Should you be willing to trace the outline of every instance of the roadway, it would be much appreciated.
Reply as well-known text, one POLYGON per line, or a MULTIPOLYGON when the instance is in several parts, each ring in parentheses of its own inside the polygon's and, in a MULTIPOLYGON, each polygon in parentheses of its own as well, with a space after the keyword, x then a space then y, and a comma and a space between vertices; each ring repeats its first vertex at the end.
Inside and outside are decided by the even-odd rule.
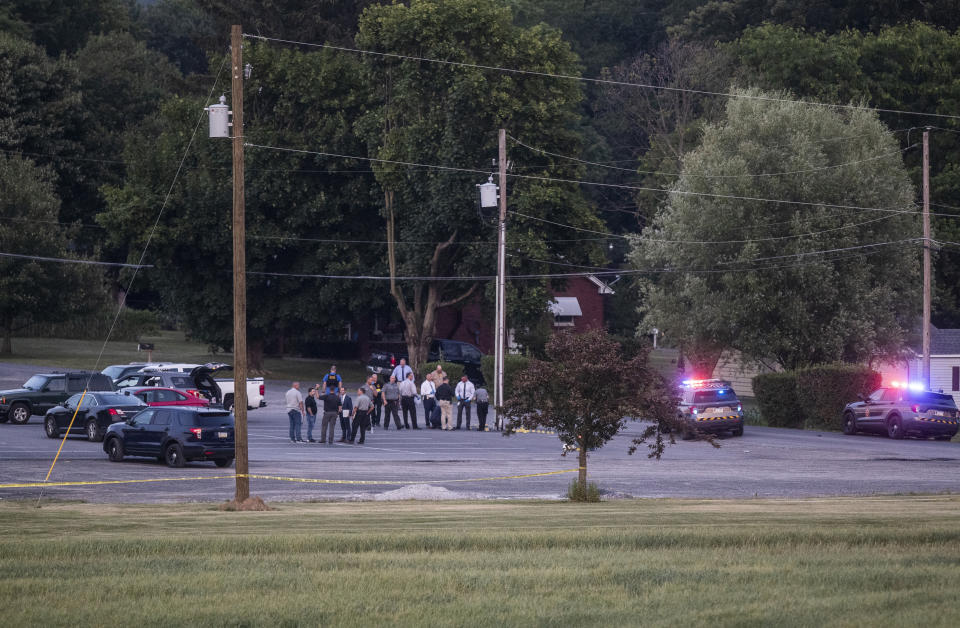
MULTIPOLYGON (((957 492, 960 488, 960 444, 914 440, 893 441, 884 437, 779 429, 748 426, 742 438, 721 438, 717 449, 704 442, 684 441, 668 447, 661 461, 649 459, 643 446, 632 456, 626 453, 631 441, 642 429, 642 424, 630 423, 625 431, 602 449, 589 455, 589 479, 599 484, 609 497, 794 497, 957 492)), ((250 472, 259 475, 343 481, 347 483, 309 483, 251 478, 251 492, 269 501, 356 500, 410 498, 526 499, 562 497, 575 473, 497 480, 480 479, 576 469, 575 453, 563 458, 556 435, 530 433, 505 437, 497 432, 414 430, 374 430, 363 446, 338 443, 331 445, 289 443, 282 399, 285 383, 267 382, 267 407, 249 411, 250 472)), ((211 463, 191 463, 182 469, 171 469, 154 460, 129 459, 121 463, 109 462, 100 444, 73 437, 67 439, 49 481, 151 480, 137 483, 57 487, 0 489, 0 499, 53 498, 105 502, 218 502, 233 497, 233 478, 226 478, 234 469, 218 469, 211 463), (201 478, 181 481, 167 481, 178 478, 201 478)), ((39 416, 26 425, 0 424, 0 484, 43 481, 61 442, 44 436, 39 416)), ((22 375, 8 365, 0 364, 0 386, 22 375)))

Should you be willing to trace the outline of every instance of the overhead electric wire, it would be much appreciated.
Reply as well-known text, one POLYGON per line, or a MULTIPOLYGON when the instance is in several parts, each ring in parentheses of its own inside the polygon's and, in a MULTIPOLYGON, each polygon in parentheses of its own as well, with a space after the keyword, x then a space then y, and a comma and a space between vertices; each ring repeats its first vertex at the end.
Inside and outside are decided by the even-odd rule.
POLYGON ((718 179, 726 179, 750 177, 764 177, 783 176, 824 171, 874 161, 905 152, 917 146, 916 143, 905 148, 864 159, 827 166, 792 171, 765 173, 749 173, 725 175, 714 175, 693 173, 650 171, 604 165, 598 162, 593 162, 570 156, 552 152, 529 145, 508 134, 508 137, 517 144, 535 152, 575 162, 619 171, 630 172, 636 174, 643 174, 669 176, 690 176, 699 178, 718 179))
POLYGON ((22 254, 0 252, 0 256, 5 257, 28 259, 38 261, 59 263, 85 265, 92 265, 138 269, 143 268, 153 268, 152 265, 106 262, 94 260, 63 258, 41 256, 22 254))
POLYGON ((640 83, 531 70, 504 67, 394 53, 376 51, 322 43, 306 42, 245 33, 242 36, 251 39, 334 50, 345 52, 453 66, 506 73, 578 81, 595 84, 601 84, 710 96, 770 102, 795 103, 810 106, 851 110, 867 111, 948 119, 960 119, 958 115, 941 114, 863 106, 859 105, 826 103, 768 96, 755 96, 640 83))

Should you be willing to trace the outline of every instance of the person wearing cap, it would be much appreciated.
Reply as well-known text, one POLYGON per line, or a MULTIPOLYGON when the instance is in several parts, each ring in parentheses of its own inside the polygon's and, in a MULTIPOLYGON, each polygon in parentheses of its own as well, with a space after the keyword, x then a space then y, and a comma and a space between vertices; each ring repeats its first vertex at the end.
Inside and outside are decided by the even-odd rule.
POLYGON ((460 430, 464 408, 466 411, 466 430, 470 431, 471 413, 471 406, 475 392, 475 388, 466 375, 463 375, 460 382, 456 386, 455 392, 458 403, 457 424, 455 429, 460 430))

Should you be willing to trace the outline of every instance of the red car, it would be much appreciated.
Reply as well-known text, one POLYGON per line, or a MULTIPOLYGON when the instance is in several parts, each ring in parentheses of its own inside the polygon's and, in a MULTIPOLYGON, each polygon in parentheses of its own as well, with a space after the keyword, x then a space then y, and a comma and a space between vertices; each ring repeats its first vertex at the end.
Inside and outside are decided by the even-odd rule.
POLYGON ((150 406, 176 406, 209 407, 210 401, 177 389, 164 387, 143 387, 141 388, 132 388, 124 391, 124 392, 135 396, 147 403, 150 406))

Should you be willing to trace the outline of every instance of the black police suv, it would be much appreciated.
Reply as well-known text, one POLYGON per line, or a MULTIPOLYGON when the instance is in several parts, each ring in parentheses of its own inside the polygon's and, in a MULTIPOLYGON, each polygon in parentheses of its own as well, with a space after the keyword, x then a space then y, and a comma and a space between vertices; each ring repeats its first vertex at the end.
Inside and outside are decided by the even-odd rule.
POLYGON ((680 387, 681 398, 678 410, 678 417, 683 425, 682 438, 693 438, 696 432, 713 433, 728 431, 734 436, 742 436, 744 431, 744 420, 742 406, 730 382, 718 379, 708 379, 704 380, 685 380, 680 387))
POLYGON ((845 434, 852 435, 858 432, 870 432, 884 434, 893 439, 901 439, 909 435, 926 438, 931 436, 938 440, 949 440, 957 434, 960 423, 957 406, 952 395, 926 390, 921 386, 893 382, 888 386, 882 387, 868 395, 860 395, 861 400, 846 405, 842 417, 842 429, 845 434))
POLYGON ((103 447, 111 461, 120 462, 126 456, 155 457, 172 467, 182 467, 189 460, 211 460, 219 467, 230 466, 235 456, 234 423, 233 416, 228 411, 197 408, 169 408, 157 407, 145 409, 125 422, 112 424, 106 432, 103 447))
POLYGON ((111 392, 88 392, 73 395, 62 404, 49 409, 44 417, 44 432, 50 438, 56 438, 69 429, 71 433, 84 434, 92 442, 102 441, 105 433, 111 424, 124 421, 147 407, 146 403, 134 396, 111 392))

